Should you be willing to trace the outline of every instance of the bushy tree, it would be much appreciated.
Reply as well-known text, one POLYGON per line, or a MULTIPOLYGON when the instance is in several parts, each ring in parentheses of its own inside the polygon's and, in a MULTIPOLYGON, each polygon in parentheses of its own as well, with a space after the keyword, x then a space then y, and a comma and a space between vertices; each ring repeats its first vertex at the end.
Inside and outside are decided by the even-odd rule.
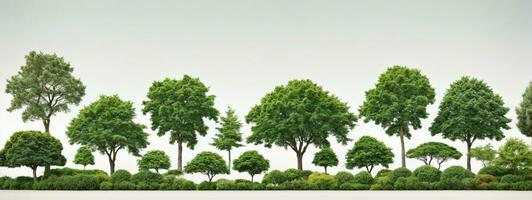
POLYGON ((159 169, 169 169, 170 167, 170 160, 168 156, 164 151, 158 150, 151 150, 153 151, 149 151, 144 155, 142 156, 140 160, 138 160, 138 168, 141 170, 146 170, 153 169, 158 173, 159 173, 159 169))
POLYGON ((523 95, 522 96, 523 100, 522 101, 516 109, 517 119, 517 126, 521 133, 529 137, 532 137, 532 82, 530 82, 523 95))
POLYGON ((88 106, 80 110, 78 116, 71 121, 67 129, 67 135, 71 144, 75 143, 87 146, 98 151, 103 154, 107 155, 110 166, 110 174, 114 173, 116 157, 118 152, 123 149, 127 149, 133 155, 138 156, 140 150, 144 148, 149 144, 147 140, 148 134, 143 131, 145 126, 134 122, 135 112, 132 102, 122 100, 117 96, 106 96, 102 95, 97 101, 92 103, 88 106))
POLYGON ((395 66, 388 69, 385 73, 381 74, 375 88, 371 89, 366 92, 366 98, 363 104, 359 109, 360 115, 364 117, 365 122, 372 121, 386 129, 386 133, 391 136, 395 135, 399 136, 401 144, 401 151, 402 167, 406 167, 405 150, 404 138, 410 138, 411 136, 409 129, 410 125, 414 129, 422 128, 420 119, 424 119, 428 117, 428 113, 426 111, 426 107, 430 104, 434 103, 435 91, 431 86, 428 78, 422 74, 419 70, 400 66, 395 66))
POLYGON ((238 118, 233 109, 229 107, 226 112, 226 116, 221 117, 221 127, 217 128, 219 133, 217 133, 212 144, 214 146, 218 149, 228 151, 228 159, 229 175, 231 170, 231 149, 243 146, 241 143, 242 139, 242 134, 240 130, 242 125, 238 118))
POLYGON ((222 174, 227 174, 229 171, 225 162, 221 156, 215 153, 206 151, 198 154, 183 168, 186 173, 200 173, 204 174, 208 176, 209 182, 211 182, 215 175, 222 174))
POLYGON ((349 140, 347 137, 348 131, 354 127, 357 117, 349 111, 348 105, 335 96, 330 94, 320 86, 309 80, 292 80, 285 85, 276 87, 273 91, 265 95, 261 100, 260 104, 254 106, 246 117, 246 122, 255 124, 251 127, 252 135, 247 138, 247 143, 262 144, 269 148, 274 144, 278 146, 291 149, 296 153, 298 169, 303 170, 302 160, 308 146, 312 144, 319 148, 331 146, 327 138, 332 135, 342 144, 346 144, 349 140))
POLYGON ((214 107, 215 95, 208 95, 209 88, 202 83, 199 79, 184 75, 181 80, 169 79, 168 78, 161 81, 155 81, 149 89, 147 96, 148 100, 143 102, 143 114, 150 113, 151 123, 151 130, 157 130, 157 136, 162 136, 169 132, 170 136, 170 144, 178 143, 178 158, 177 169, 182 172, 182 146, 184 142, 192 150, 197 143, 197 135, 206 136, 208 128, 204 123, 204 119, 217 120, 219 113, 214 107))
POLYGON ((383 142, 379 141, 375 138, 370 136, 363 136, 354 144, 353 148, 348 151, 346 157, 346 166, 348 169, 352 169, 355 167, 360 168, 365 167, 370 174, 375 166, 381 165, 387 168, 389 164, 393 163, 393 159, 394 155, 391 150, 391 148, 387 147, 383 142))
POLYGON ((437 142, 428 142, 422 144, 415 148, 411 149, 407 152, 407 158, 414 158, 424 162, 425 165, 430 165, 434 159, 438 165, 438 169, 440 169, 442 163, 447 161, 450 159, 460 159, 463 154, 456 150, 455 148, 443 143, 437 142))
POLYGON ((488 145, 480 146, 472 148, 471 149, 469 153, 470 158, 474 158, 482 162, 483 167, 489 166, 491 163, 495 158, 497 153, 489 143, 488 145))
POLYGON ((512 121, 504 116, 510 110, 505 106, 502 98, 493 92, 491 88, 483 81, 469 77, 463 77, 459 80, 454 82, 446 92, 440 105, 438 114, 429 130, 430 129, 432 135, 440 134, 445 138, 453 140, 459 140, 465 142, 467 146, 467 169, 471 171, 471 158, 469 154, 473 143, 477 140, 486 139, 490 139, 501 140, 504 136, 501 129, 509 129, 508 123, 512 121))
POLYGON ((322 149, 314 155, 314 158, 312 163, 318 166, 324 167, 324 172, 327 173, 327 168, 333 166, 337 166, 338 164, 338 159, 336 155, 332 149, 327 147, 322 149))
POLYGON ((0 156, 2 159, 1 165, 9 167, 14 167, 25 166, 31 168, 33 172, 33 178, 35 182, 37 178, 36 171, 39 166, 47 166, 54 165, 61 166, 65 165, 66 161, 65 157, 61 153, 63 147, 59 140, 53 137, 48 132, 30 131, 18 131, 20 132, 15 132, 5 144, 3 149, 0 152, 0 156))
POLYGON ((498 155, 499 155, 495 160, 495 164, 499 166, 505 167, 510 169, 514 172, 517 172, 519 170, 530 170, 532 165, 532 150, 526 143, 521 140, 514 138, 509 138, 504 145, 499 148, 498 155))
POLYGON ((269 166, 269 161, 256 151, 246 151, 235 160, 234 159, 233 165, 234 163, 233 169, 239 172, 246 172, 250 174, 251 178, 251 182, 253 182, 254 175, 263 173, 269 169, 270 165, 269 166))
POLYGON ((76 155, 75 153, 75 158, 73 162, 76 164, 83 165, 84 170, 87 165, 94 165, 94 157, 90 148, 91 147, 83 146, 78 149, 76 155))

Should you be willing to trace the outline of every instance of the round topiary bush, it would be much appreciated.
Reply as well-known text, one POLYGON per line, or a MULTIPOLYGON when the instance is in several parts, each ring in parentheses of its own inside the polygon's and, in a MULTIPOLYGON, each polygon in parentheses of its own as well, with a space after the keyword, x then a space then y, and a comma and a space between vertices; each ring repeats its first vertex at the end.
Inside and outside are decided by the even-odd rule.
POLYGON ((335 176, 335 178, 338 184, 341 185, 345 183, 354 183, 354 176, 350 172, 342 171, 343 172, 338 172, 335 176))
POLYGON ((410 177, 399 177, 394 184, 394 189, 397 190, 420 190, 427 189, 424 184, 420 183, 422 182, 418 180, 418 178, 412 176, 410 177))
POLYGON ((125 181, 129 181, 131 177, 131 173, 126 170, 122 170, 122 169, 114 172, 111 176, 111 182, 116 183, 120 183, 125 181))
POLYGON ((107 181, 100 183, 100 190, 112 190, 113 188, 113 183, 109 182, 110 181, 107 181))
POLYGON ((469 190, 473 190, 476 189, 479 184, 475 178, 464 178, 463 180, 462 178, 463 189, 469 190))
POLYGON ((211 182, 203 181, 205 182, 201 182, 197 187, 198 190, 216 190, 216 183, 212 182, 211 182))
POLYGON ((336 189, 336 184, 334 176, 323 173, 315 172, 308 177, 308 181, 307 182, 315 189, 327 190, 332 189, 336 189))
POLYGON ((503 167, 497 166, 487 166, 482 168, 481 168, 477 174, 486 174, 491 175, 497 177, 501 177, 503 176, 511 173, 511 170, 507 169, 503 167))
POLYGON ((360 172, 354 176, 354 183, 365 184, 371 185, 372 184, 374 180, 370 173, 365 171, 361 172, 360 172))
POLYGON ((115 184, 116 188, 116 189, 121 190, 134 190, 136 189, 136 185, 133 183, 128 181, 124 181, 122 182, 121 182, 116 185, 115 184))
POLYGON ((440 180, 441 172, 441 171, 434 167, 427 165, 419 167, 413 171, 413 176, 415 176, 419 181, 424 182, 435 182, 440 180))
POLYGON ((157 173, 146 170, 142 170, 130 177, 131 182, 139 184, 137 183, 159 183, 163 182, 163 176, 157 173))
POLYGON ((287 180, 284 173, 278 170, 273 170, 268 173, 265 174, 262 181, 265 184, 281 184, 287 180))
POLYGON ((408 169, 403 167, 399 168, 398 168, 390 172, 389 179, 390 183, 393 185, 398 178, 403 177, 408 177, 412 176, 412 172, 408 169))
POLYGON ((451 166, 443 171, 441 175, 441 180, 444 181, 448 179, 456 179, 461 180, 465 178, 473 178, 474 176, 474 174, 461 166, 451 166))
POLYGON ((480 184, 486 184, 491 183, 496 181, 496 177, 492 175, 486 174, 479 174, 475 176, 476 181, 480 184))
POLYGON ((181 178, 177 179, 176 179, 172 185, 173 189, 178 190, 196 190, 197 187, 195 183, 189 180, 181 178))
POLYGON ((391 172, 391 170, 387 169, 383 169, 379 171, 378 171, 375 177, 376 178, 387 176, 389 176, 391 172))

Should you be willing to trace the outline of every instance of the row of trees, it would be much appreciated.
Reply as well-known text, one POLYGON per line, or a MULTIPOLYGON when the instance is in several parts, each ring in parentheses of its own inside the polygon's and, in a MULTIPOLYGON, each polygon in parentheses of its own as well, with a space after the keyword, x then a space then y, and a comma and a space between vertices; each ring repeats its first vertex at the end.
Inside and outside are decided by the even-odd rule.
MULTIPOLYGON (((402 165, 406 167, 405 139, 411 138, 411 129, 421 129, 421 120, 429 117, 425 107, 435 102, 435 93, 428 79, 419 70, 395 65, 382 74, 374 87, 366 92, 366 99, 359 109, 359 116, 349 111, 349 105, 310 80, 292 80, 266 94, 257 105, 253 106, 245 118, 246 123, 252 124, 252 135, 245 139, 247 143, 270 147, 274 145, 291 149, 296 153, 298 169, 303 169, 302 159, 309 146, 313 145, 324 150, 331 145, 327 138, 332 135, 342 146, 351 140, 346 136, 360 117, 366 122, 372 121, 383 127, 388 135, 400 136, 402 165)), ((152 129, 160 136, 170 134, 170 143, 177 144, 178 152, 177 170, 183 171, 182 160, 183 144, 192 150, 197 143, 197 136, 206 136, 208 128, 203 121, 212 120, 218 122, 219 112, 214 106, 215 95, 208 94, 209 90, 199 79, 185 75, 181 80, 167 79, 153 82, 143 103, 142 113, 150 116, 152 129)), ((23 121, 42 120, 45 130, 48 134, 52 116, 59 112, 67 112, 70 105, 78 105, 85 93, 85 87, 80 80, 72 75, 73 68, 62 58, 54 54, 31 52, 26 56, 26 63, 17 74, 8 80, 5 92, 13 96, 9 110, 24 109, 22 116, 23 121)), ((470 77, 464 77, 452 83, 445 94, 436 117, 429 130, 433 136, 439 134, 448 139, 464 141, 467 146, 467 169, 471 169, 470 158, 472 145, 476 140, 489 139, 501 140, 504 136, 501 129, 509 129, 510 119, 504 117, 509 110, 498 95, 483 81, 470 77)), ((122 100, 117 95, 104 96, 82 109, 66 128, 70 144, 80 144, 108 156, 110 172, 114 172, 117 153, 123 149, 137 156, 142 149, 149 145, 144 125, 134 122, 135 114, 132 102, 122 100)), ((221 150, 227 151, 230 163, 232 149, 242 146, 241 122, 230 107, 221 121, 221 126, 212 144, 221 150)), ((523 96, 523 101, 517 109, 519 131, 528 136, 532 136, 532 82, 523 96)), ((2 158, 2 166, 45 166, 56 165, 57 161, 44 161, 35 165, 2 158)), ((386 154, 383 160, 375 161, 385 166, 392 162, 385 146, 378 153, 386 154)), ((380 144, 372 138, 363 137, 358 146, 380 144)), ((366 167, 370 172, 374 165, 347 164, 353 167, 366 167)), ((438 163, 459 155, 455 153, 447 158, 436 158, 438 163)), ((347 156, 357 157, 357 150, 351 150, 347 156)), ((314 159, 316 164, 326 166, 321 159, 314 159)), ((420 158, 413 149, 409 157, 420 158)), ((7 157, 8 153, 2 150, 0 158, 7 157)), ((426 162, 430 163, 433 158, 428 157, 426 162)))

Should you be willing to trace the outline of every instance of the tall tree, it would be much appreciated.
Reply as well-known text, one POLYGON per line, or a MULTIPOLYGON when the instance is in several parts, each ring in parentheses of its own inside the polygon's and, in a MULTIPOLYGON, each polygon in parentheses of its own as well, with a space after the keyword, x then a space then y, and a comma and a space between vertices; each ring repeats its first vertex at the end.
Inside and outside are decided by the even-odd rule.
POLYGON ((501 140, 504 136, 501 129, 509 129, 508 123, 512 120, 505 117, 510 108, 505 107, 502 98, 493 92, 491 88, 483 81, 469 77, 463 77, 459 80, 454 82, 446 92, 440 105, 438 114, 429 129, 432 135, 441 134, 445 138, 453 140, 459 140, 465 142, 467 146, 467 169, 471 171, 471 157, 469 153, 473 144, 476 140, 489 139, 501 140))
POLYGON ((523 100, 522 101, 516 109, 517 119, 517 126, 521 133, 529 137, 532 137, 532 82, 530 82, 523 95, 522 96, 523 100))
POLYGON ((92 154, 92 150, 89 148, 91 147, 83 146, 78 149, 76 154, 75 155, 74 163, 76 164, 83 165, 83 169, 85 169, 86 165, 94 165, 94 155, 92 154))
POLYGON ((231 170, 231 150, 234 148, 244 146, 240 143, 242 140, 242 133, 239 131, 243 124, 239 120, 233 109, 230 106, 226 112, 226 116, 221 117, 221 127, 217 128, 219 133, 216 135, 212 144, 214 146, 218 149, 228 151, 228 159, 229 175, 231 170))
POLYGON ((144 155, 142 157, 138 162, 138 166, 140 170, 144 170, 155 169, 156 172, 159 173, 159 169, 169 169, 170 167, 170 160, 168 156, 164 151, 158 150, 153 150, 148 152, 144 155))
POLYGON ((219 174, 227 174, 229 171, 225 162, 221 156, 215 153, 211 152, 201 152, 194 157, 185 167, 184 169, 186 173, 201 173, 207 175, 210 183, 214 177, 219 174))
POLYGON ((13 167, 26 166, 32 169, 34 182, 37 180, 36 171, 39 166, 45 166, 56 165, 61 166, 65 165, 66 161, 65 157, 61 153, 63 147, 59 140, 51 136, 48 132, 30 131, 20 131, 14 133, 6 143, 0 152, 0 156, 2 159, 2 165, 9 167, 13 167))
POLYGON ((332 149, 327 147, 322 149, 314 155, 314 159, 313 159, 312 163, 318 166, 320 166, 324 167, 324 172, 327 173, 327 168, 333 166, 337 166, 338 164, 338 159, 336 155, 332 149))
POLYGON ((373 137, 369 136, 362 136, 346 154, 346 168, 351 169, 355 167, 360 168, 365 167, 368 172, 371 173, 375 166, 381 165, 387 168, 389 164, 393 163, 393 159, 394 155, 390 148, 388 147, 382 142, 373 137))
POLYGON ((234 169, 238 171, 239 172, 247 172, 250 174, 252 183, 254 180, 254 175, 255 175, 259 174, 268 170, 270 166, 269 164, 269 160, 266 159, 260 154, 256 151, 246 151, 235 160, 234 161, 234 169))
POLYGON ((115 163, 118 152, 123 149, 127 149, 132 155, 139 156, 139 151, 147 146, 149 143, 147 139, 148 134, 144 132, 145 126, 134 122, 135 112, 132 102, 121 100, 117 95, 111 96, 106 96, 102 95, 97 101, 84 108, 79 112, 78 116, 71 121, 67 129, 66 133, 71 144, 75 143, 88 146, 98 151, 103 154, 107 155, 110 166, 110 174, 113 174, 115 170, 115 163))
POLYGON ((177 169, 182 172, 182 144, 186 143, 189 148, 193 149, 197 143, 197 135, 206 136, 208 128, 204 123, 204 119, 217 120, 219 113, 214 107, 214 102, 215 96, 207 94, 209 89, 197 78, 193 78, 185 74, 181 80, 169 79, 165 79, 162 81, 155 81, 149 89, 147 96, 148 100, 143 102, 143 114, 150 113, 152 125, 151 126, 152 130, 158 130, 157 135, 162 136, 169 132, 170 136, 170 144, 178 143, 178 158, 177 169))
POLYGON ((396 135, 400 136, 401 148, 401 155, 402 167, 406 167, 405 149, 404 138, 410 138, 409 125, 414 129, 422 128, 420 119, 424 119, 428 117, 428 113, 426 111, 426 107, 430 104, 434 103, 435 92, 431 86, 428 78, 421 74, 419 70, 400 66, 395 66, 388 69, 385 73, 381 74, 375 88, 366 91, 366 97, 365 101, 359 110, 361 116, 363 116, 366 123, 372 121, 386 129, 386 133, 391 136, 396 135))
POLYGON ((265 95, 261 100, 260 104, 254 106, 246 117, 246 123, 254 123, 251 129, 253 134, 247 138, 247 143, 262 144, 269 148, 274 144, 286 148, 290 148, 295 152, 297 157, 298 169, 303 170, 302 160, 308 146, 312 144, 319 148, 331 146, 327 139, 330 135, 336 137, 337 141, 345 145, 349 140, 347 137, 349 130, 353 128, 357 119, 355 115, 350 112, 347 104, 340 101, 338 97, 330 94, 321 87, 309 80, 292 80, 285 86, 278 86, 271 92, 265 95))
POLYGON ((420 145, 415 148, 408 150, 407 155, 408 158, 414 158, 424 162, 425 165, 430 165, 434 159, 438 165, 438 169, 440 169, 442 163, 447 161, 450 159, 460 159, 463 154, 456 150, 455 148, 443 143, 437 142, 428 142, 420 145))

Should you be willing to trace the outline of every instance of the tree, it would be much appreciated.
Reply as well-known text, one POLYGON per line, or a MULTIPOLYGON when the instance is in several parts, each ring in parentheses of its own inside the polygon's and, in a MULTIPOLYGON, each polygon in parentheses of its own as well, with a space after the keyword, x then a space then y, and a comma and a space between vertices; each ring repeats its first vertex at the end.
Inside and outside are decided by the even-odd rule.
POLYGON ((83 146, 77 150, 74 161, 75 164, 83 165, 83 169, 85 169, 86 165, 94 165, 94 157, 90 148, 91 147, 83 146))
POLYGON ((519 105, 516 109, 517 119, 517 126, 521 133, 529 137, 532 137, 532 82, 530 82, 529 85, 522 96, 523 98, 522 102, 519 105))
POLYGON ((39 166, 49 166, 51 165, 64 166, 66 162, 65 158, 61 153, 63 147, 59 140, 53 137, 48 132, 30 131, 18 131, 20 132, 15 132, 5 144, 3 149, 0 152, 0 156, 2 159, 2 165, 9 167, 14 167, 25 166, 31 168, 33 172, 33 178, 35 182, 37 180, 36 171, 39 166))
POLYGON ((324 167, 324 172, 327 173, 327 168, 331 166, 337 166, 338 164, 338 159, 336 155, 332 149, 330 148, 324 148, 320 150, 322 151, 317 152, 314 156, 313 163, 314 164, 318 166, 324 167))
POLYGON ((110 167, 110 174, 113 174, 115 170, 115 162, 119 151, 127 148, 128 152, 139 157, 139 151, 147 146, 149 143, 147 139, 148 134, 143 131, 145 126, 134 122, 135 112, 132 102, 121 100, 117 95, 111 96, 102 95, 97 101, 80 110, 79 114, 70 123, 67 129, 66 135, 68 136, 70 144, 79 144, 87 146, 98 151, 102 154, 107 155, 110 167))
POLYGON ((414 158, 424 162, 425 165, 430 165, 434 159, 438 165, 438 169, 440 169, 442 163, 447 161, 450 159, 460 159, 463 154, 456 150, 455 148, 443 143, 437 142, 428 142, 420 145, 415 148, 408 150, 407 155, 408 158, 414 158))
POLYGON ((359 110, 361 116, 363 116, 366 123, 372 121, 386 129, 386 133, 391 136, 396 135, 400 136, 401 148, 401 155, 402 167, 406 167, 404 136, 408 139, 411 137, 409 126, 415 129, 421 128, 421 123, 420 119, 424 119, 428 117, 428 113, 426 111, 426 107, 430 104, 434 103, 435 92, 431 86, 428 78, 421 74, 419 70, 400 66, 395 66, 388 69, 385 73, 381 74, 375 88, 369 90, 365 92, 366 97, 365 101, 359 110))
POLYGON ((493 92, 491 88, 483 81, 469 77, 463 77, 459 80, 454 82, 446 92, 440 105, 438 114, 429 129, 432 135, 441 134, 443 137, 454 141, 459 140, 465 142, 467 146, 467 169, 471 171, 471 158, 469 153, 474 141, 484 139, 494 139, 498 141, 504 137, 503 133, 500 129, 509 129, 508 123, 512 121, 504 116, 510 110, 506 107, 504 107, 504 103, 501 97, 493 92))
POLYGON ((206 151, 198 154, 183 168, 186 173, 200 173, 204 174, 208 176, 209 182, 211 182, 215 175, 220 174, 225 174, 230 173, 225 162, 221 156, 215 153, 206 151))
POLYGON ((155 169, 156 172, 159 173, 159 169, 169 169, 170 167, 170 160, 168 156, 164 151, 158 150, 153 150, 148 152, 139 160, 138 161, 138 166, 140 170, 144 170, 155 169))
POLYGON ((346 166, 348 169, 352 169, 355 167, 360 168, 365 167, 368 172, 371 173, 374 167, 378 165, 388 168, 389 164, 393 163, 393 159, 394 155, 391 150, 391 148, 387 147, 383 142, 379 141, 375 138, 370 136, 363 136, 354 144, 353 148, 348 151, 346 155, 346 166))
POLYGON ((246 151, 235 160, 234 159, 233 166, 234 170, 238 171, 239 172, 247 172, 250 174, 251 178, 251 182, 253 182, 254 175, 263 173, 269 169, 270 165, 269 166, 269 161, 256 151, 246 151))
POLYGON ((224 150, 228 151, 228 163, 229 173, 230 175, 231 163, 231 150, 234 148, 244 146, 240 143, 242 140, 242 133, 239 131, 242 125, 235 113, 235 112, 230 106, 226 112, 226 116, 221 118, 221 125, 223 126, 216 129, 220 132, 215 136, 213 144, 217 149, 224 150))
POLYGON ((253 134, 247 138, 247 143, 262 144, 269 148, 274 144, 278 146, 291 149, 295 152, 297 157, 298 169, 303 170, 302 160, 308 146, 312 144, 319 148, 331 146, 327 138, 330 136, 334 136, 338 142, 345 145, 349 140, 347 137, 348 132, 354 127, 357 117, 349 111, 349 106, 345 103, 340 101, 338 97, 330 94, 321 87, 309 80, 292 80, 285 86, 278 86, 271 92, 265 95, 261 100, 260 104, 254 106, 246 117, 246 123, 254 123, 251 129, 253 134))
POLYGON ((475 147, 470 150, 469 155, 472 158, 474 158, 482 162, 483 166, 484 167, 489 166, 491 163, 495 158, 497 153, 489 143, 488 145, 475 147))
POLYGON ((209 88, 204 85, 198 78, 193 78, 185 74, 181 80, 169 79, 165 79, 162 81, 155 81, 149 89, 147 96, 149 100, 143 102, 143 114, 150 113, 152 130, 158 130, 157 135, 162 136, 169 132, 170 136, 170 144, 178 143, 178 158, 177 169, 182 172, 182 146, 184 142, 192 150, 197 143, 197 133, 202 136, 206 136, 208 128, 204 123, 204 119, 217 120, 219 113, 214 107, 215 95, 207 95, 209 88))
POLYGON ((505 167, 511 169, 514 173, 521 169, 526 171, 531 169, 532 163, 532 150, 526 143, 521 140, 514 138, 509 138, 504 145, 500 147, 498 152, 499 156, 495 160, 495 165, 505 167))

